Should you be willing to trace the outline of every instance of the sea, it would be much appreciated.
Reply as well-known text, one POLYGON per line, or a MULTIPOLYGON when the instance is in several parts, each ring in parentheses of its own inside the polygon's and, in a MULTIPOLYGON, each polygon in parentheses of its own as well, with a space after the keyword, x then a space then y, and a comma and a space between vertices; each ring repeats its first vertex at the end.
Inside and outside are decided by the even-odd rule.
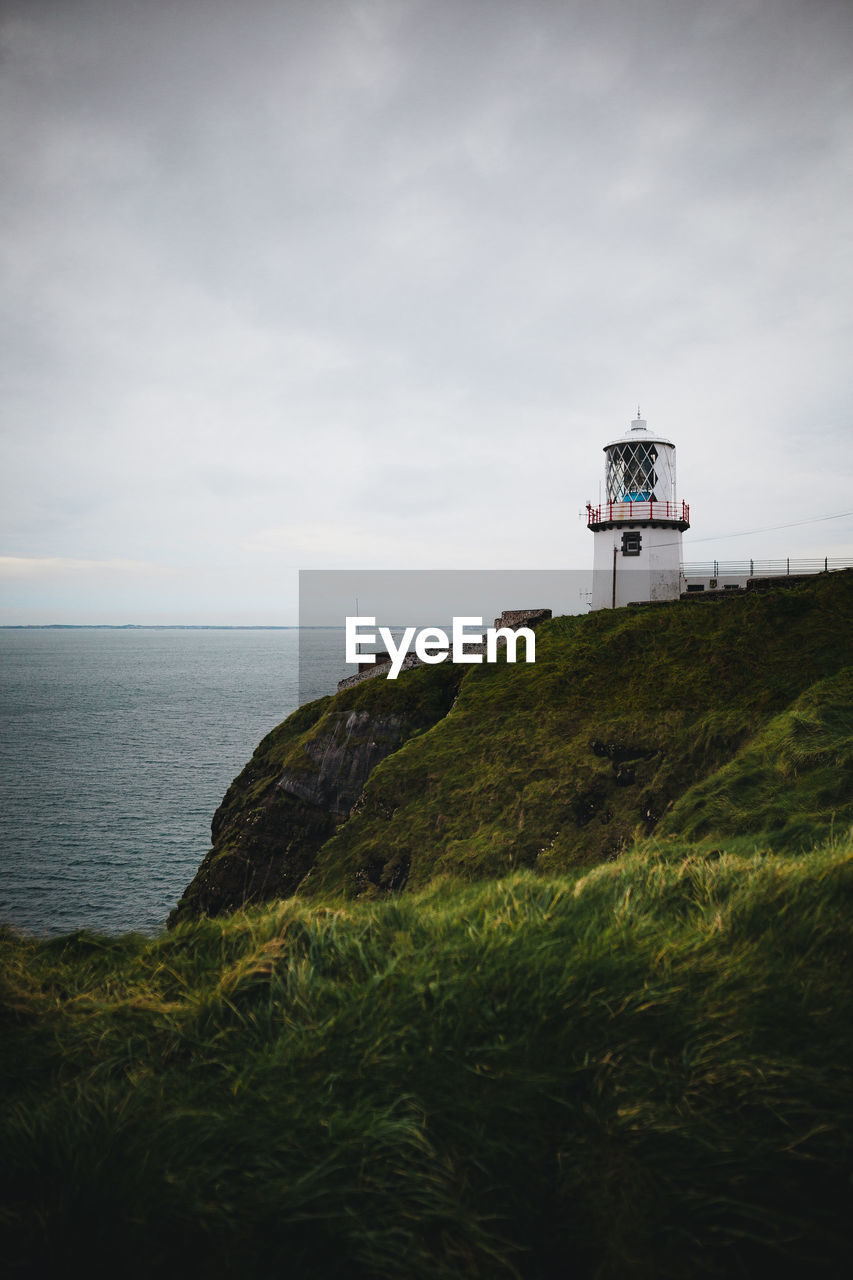
MULTIPOLYGON (((95 628, 0 628, 0 922, 24 933, 47 936, 83 929, 113 934, 134 931, 156 935, 210 846, 210 821, 228 786, 249 759, 261 739, 296 707, 299 700, 299 629, 95 628)), ((334 692, 339 677, 352 669, 342 667, 340 638, 329 632, 312 645, 311 697, 334 692)))

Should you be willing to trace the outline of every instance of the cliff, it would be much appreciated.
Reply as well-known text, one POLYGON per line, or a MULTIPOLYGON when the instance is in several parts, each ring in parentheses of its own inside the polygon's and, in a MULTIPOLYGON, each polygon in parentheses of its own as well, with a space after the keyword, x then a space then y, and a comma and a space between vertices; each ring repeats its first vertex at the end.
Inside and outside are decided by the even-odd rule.
POLYGON ((222 913, 249 903, 285 897, 295 892, 325 843, 347 819, 370 773, 384 758, 441 720, 450 708, 463 675, 463 668, 446 664, 439 667, 419 667, 394 682, 371 680, 300 708, 262 740, 249 763, 231 785, 214 816, 211 829, 213 845, 170 918, 170 925, 190 916, 222 913))
POLYGON ((522 868, 555 873, 614 859, 640 835, 663 841, 680 837, 745 849, 801 850, 853 819, 853 681, 849 664, 853 573, 848 571, 725 599, 634 608, 549 620, 538 629, 536 664, 418 667, 393 682, 375 678, 299 709, 265 739, 227 793, 212 823, 213 845, 169 922, 289 895, 370 897, 425 885, 438 875, 471 881, 522 868))

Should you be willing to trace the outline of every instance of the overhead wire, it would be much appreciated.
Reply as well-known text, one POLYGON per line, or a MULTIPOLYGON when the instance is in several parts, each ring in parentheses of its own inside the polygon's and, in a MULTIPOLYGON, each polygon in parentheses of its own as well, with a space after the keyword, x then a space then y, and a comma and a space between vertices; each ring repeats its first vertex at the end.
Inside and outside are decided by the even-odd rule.
POLYGON ((748 536, 765 532, 782 530, 788 528, 853 516, 853 511, 849 511, 825 516, 790 522, 774 526, 770 526, 757 529, 726 534, 712 535, 696 539, 691 538, 691 543, 706 541, 716 541, 735 537, 748 536))
MULTIPOLYGON (((707 541, 718 541, 736 537, 749 536, 766 532, 778 531, 794 527, 823 522, 831 520, 853 516, 853 510, 820 517, 809 518, 804 520, 794 521, 774 526, 769 526, 756 529, 725 534, 709 535, 699 538, 690 538, 690 546, 707 541)), ((658 546, 676 545, 674 541, 670 543, 659 543, 658 546)))

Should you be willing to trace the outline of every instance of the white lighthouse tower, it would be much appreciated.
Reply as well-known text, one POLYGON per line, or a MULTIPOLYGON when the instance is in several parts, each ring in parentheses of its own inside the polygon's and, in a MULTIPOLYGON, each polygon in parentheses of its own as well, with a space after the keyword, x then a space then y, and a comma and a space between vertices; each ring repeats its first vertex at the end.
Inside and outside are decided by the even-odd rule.
POLYGON ((675 447, 670 440, 650 432, 639 410, 627 433, 604 445, 606 500, 595 507, 588 503, 588 526, 594 535, 593 609, 616 607, 637 601, 657 601, 679 598, 681 588, 682 532, 689 527, 689 507, 676 499, 675 447))

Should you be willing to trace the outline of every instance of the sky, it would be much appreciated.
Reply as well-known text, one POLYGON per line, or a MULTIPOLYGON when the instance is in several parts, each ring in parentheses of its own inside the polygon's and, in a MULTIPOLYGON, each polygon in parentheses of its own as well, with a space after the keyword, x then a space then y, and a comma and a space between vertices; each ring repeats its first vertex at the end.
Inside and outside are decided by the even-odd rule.
POLYGON ((848 0, 366 0, 0 0, 0 299, 3 460, 0 496, 0 623, 295 623, 298 569, 589 569, 593 555, 583 506, 600 495, 605 442, 621 434, 638 411, 677 446, 679 495, 691 505, 684 560, 853 556, 851 453, 853 409, 853 7, 848 0))

